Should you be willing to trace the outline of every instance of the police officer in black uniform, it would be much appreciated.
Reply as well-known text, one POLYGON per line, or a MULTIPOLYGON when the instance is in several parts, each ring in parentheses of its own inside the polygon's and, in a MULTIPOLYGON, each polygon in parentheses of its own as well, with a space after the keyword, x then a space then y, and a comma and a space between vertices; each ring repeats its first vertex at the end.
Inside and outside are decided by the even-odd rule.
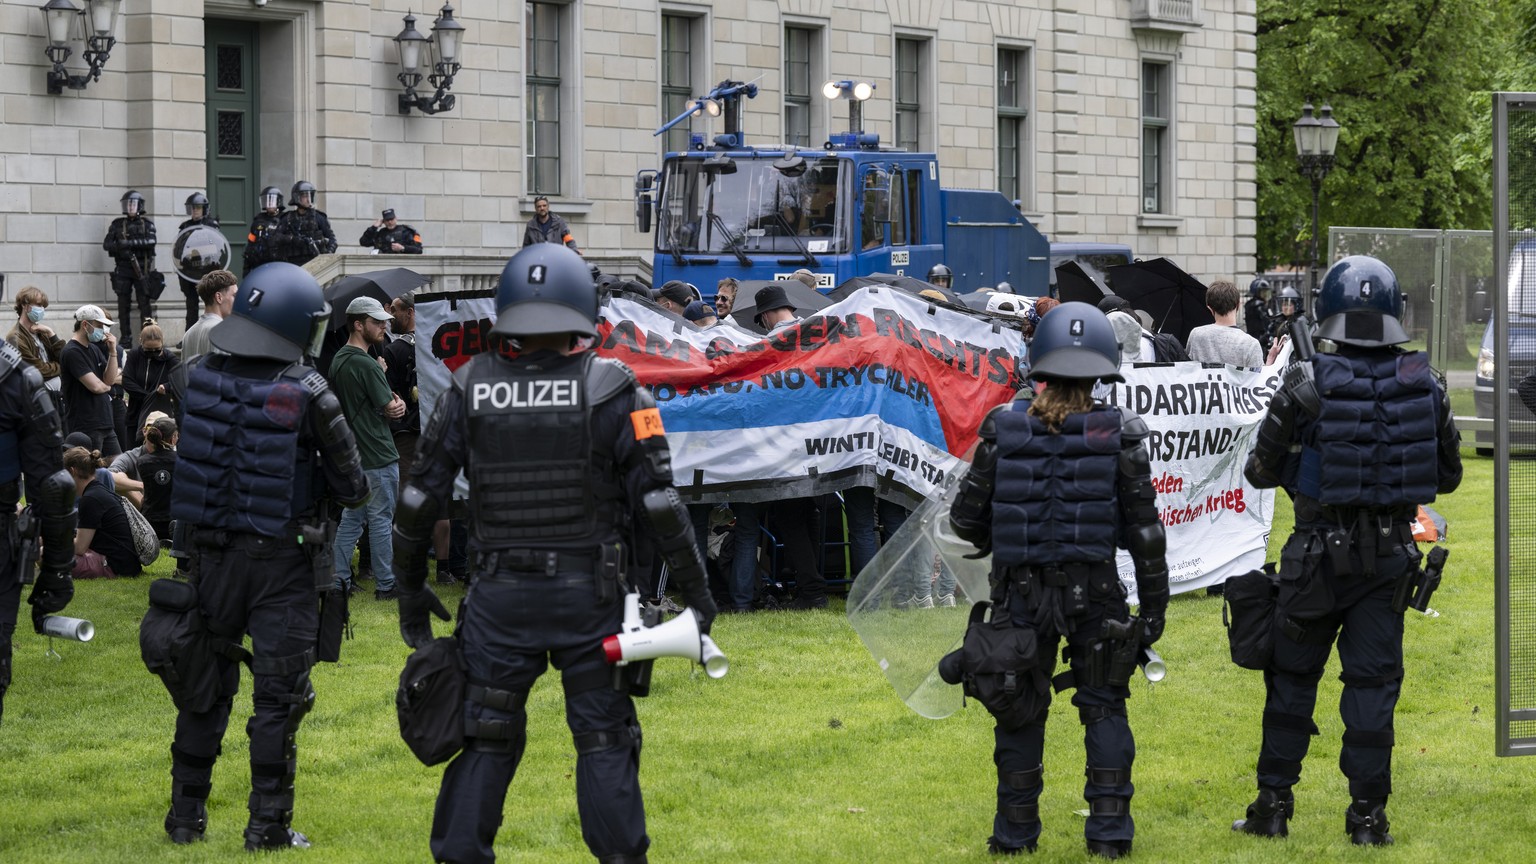
MULTIPOLYGON (((191 363, 187 380, 171 517, 190 525, 197 554, 194 576, 202 615, 212 635, 238 645, 244 633, 251 634, 254 714, 248 724, 252 786, 245 843, 247 850, 308 846, 307 838, 292 829, 297 728, 315 700, 309 672, 314 660, 318 626, 317 590, 331 583, 331 554, 325 543, 323 495, 349 506, 361 506, 369 494, 355 442, 338 401, 320 374, 300 363, 316 351, 330 314, 316 280, 296 266, 273 262, 242 280, 230 315, 212 332, 212 344, 219 350, 191 363)), ((205 713, 180 712, 172 749, 172 797, 165 828, 176 844, 200 840, 206 828, 206 800, 240 676, 237 661, 220 655, 223 688, 213 708, 205 713)))
MULTIPOLYGON (((197 226, 205 226, 217 229, 220 223, 209 212, 209 199, 201 192, 193 192, 185 201, 185 211, 188 218, 178 225, 178 239, 182 231, 197 226)), ((186 326, 189 330, 196 322, 201 314, 201 302, 196 291, 196 281, 188 282, 186 278, 178 279, 186 304, 186 326)))
POLYGON ((369 226, 360 238, 360 245, 378 250, 380 254, 423 254, 423 248, 420 236, 413 227, 398 222, 394 209, 384 209, 379 221, 369 226))
POLYGON ((1279 290, 1276 295, 1277 314, 1272 316, 1270 322, 1270 346, 1282 336, 1289 338, 1289 329, 1292 321, 1304 316, 1300 294, 1294 286, 1286 285, 1279 290))
POLYGON ((1269 305, 1271 287, 1269 281, 1261 277, 1253 279, 1249 288, 1249 298, 1244 305, 1244 321, 1246 332, 1258 341, 1267 355, 1272 343, 1271 321, 1272 315, 1269 305))
POLYGON ((145 197, 136 190, 130 190, 121 197, 122 215, 111 223, 102 246, 114 259, 114 268, 110 276, 111 286, 118 299, 119 321, 122 325, 124 342, 131 344, 131 334, 138 331, 129 325, 129 315, 136 298, 142 319, 154 317, 153 303, 164 288, 164 277, 155 268, 156 229, 154 222, 146 217, 145 197))
POLYGON ((258 197, 258 213, 252 218, 243 257, 243 271, 247 274, 262 264, 283 260, 277 240, 278 227, 284 205, 281 191, 272 185, 263 189, 258 197))
POLYGON ((1351 803, 1346 812, 1345 831, 1358 846, 1392 843, 1385 807, 1390 792, 1395 709, 1403 675, 1403 609, 1394 607, 1394 593, 1403 580, 1418 577, 1420 555, 1410 532, 1418 505, 1457 488, 1462 477, 1458 437, 1447 395, 1423 352, 1398 349, 1409 338, 1400 324, 1404 301, 1393 270, 1374 257, 1350 256, 1330 267, 1316 300, 1318 354, 1302 363, 1304 375, 1289 374, 1274 396, 1244 473, 1259 488, 1283 487, 1293 500, 1296 527, 1281 552, 1278 601, 1283 624, 1275 635, 1272 660, 1264 675, 1267 695, 1257 770, 1258 796, 1233 829, 1260 836, 1285 836, 1310 737, 1319 731, 1313 721, 1317 684, 1337 638, 1344 685, 1339 710, 1345 727, 1339 764, 1348 781, 1351 803))
POLYGON ((41 568, 29 597, 34 628, 40 630, 42 617, 62 611, 72 598, 73 544, 77 521, 75 482, 62 465, 62 424, 40 374, 8 343, 0 344, 0 551, 0 685, 0 718, 4 718, 4 697, 12 678, 12 641, 17 622, 23 580, 31 578, 32 561, 17 545, 34 545, 39 536, 42 542, 41 568), (25 476, 28 522, 37 519, 29 530, 18 531, 17 504, 22 497, 21 477, 25 476))
POLYGON ((1147 449, 1148 426, 1135 413, 1095 402, 1091 393, 1096 380, 1119 381, 1119 350, 1114 330, 1104 314, 1088 304, 1072 302, 1055 307, 1044 316, 1029 347, 1030 375, 1045 387, 1037 396, 1031 387, 989 413, 980 427, 980 443, 950 512, 956 534, 992 554, 993 619, 1035 632, 1038 662, 1019 670, 1016 697, 997 717, 994 758, 998 770, 997 809, 989 848, 999 855, 1035 850, 1041 830, 1039 811, 1045 726, 1058 638, 1065 637, 1071 670, 1055 679, 1056 690, 1076 687, 1072 701, 1085 728, 1087 817, 1085 831, 1089 854, 1117 859, 1130 851, 1134 830, 1130 809, 1135 748, 1125 706, 1129 680, 1143 648, 1160 639, 1169 593, 1164 530, 1158 516, 1147 449), (1115 563, 1116 547, 1129 550, 1134 566, 1140 604, 1139 617, 1131 618, 1115 563))
POLYGON ((505 794, 525 749, 527 693, 550 662, 562 672, 567 718, 575 743, 577 797, 584 838, 593 855, 606 864, 644 863, 648 845, 638 773, 641 732, 630 696, 604 659, 600 641, 620 628, 631 537, 643 533, 666 559, 684 596, 706 632, 715 614, 687 511, 673 487, 669 453, 654 400, 622 363, 575 350, 578 338, 595 336, 597 293, 579 255, 558 244, 534 244, 513 256, 502 273, 497 292, 498 320, 491 333, 516 342, 520 352, 512 361, 491 350, 459 368, 423 431, 420 451, 398 506, 395 524, 395 564, 402 637, 414 647, 432 639, 429 614, 449 617, 426 583, 426 546, 461 466, 470 480, 471 543, 478 560, 457 627, 470 684, 466 715, 466 748, 445 771, 431 832, 431 851, 436 861, 491 862, 505 794))
POLYGON ((929 270, 925 281, 944 289, 948 290, 952 288, 953 276, 951 269, 941 262, 932 266, 929 270))
POLYGON ((276 237, 281 260, 301 266, 319 255, 333 253, 337 247, 337 242, 326 214, 315 207, 317 195, 316 187, 307 181, 301 180, 292 185, 290 201, 294 209, 284 212, 279 222, 276 237))

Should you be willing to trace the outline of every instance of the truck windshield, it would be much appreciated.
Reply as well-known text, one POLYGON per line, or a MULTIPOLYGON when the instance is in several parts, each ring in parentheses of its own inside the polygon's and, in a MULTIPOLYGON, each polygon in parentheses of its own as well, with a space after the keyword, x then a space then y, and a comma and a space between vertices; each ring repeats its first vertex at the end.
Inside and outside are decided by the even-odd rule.
POLYGON ((798 255, 846 252, 849 233, 847 207, 838 204, 851 199, 843 185, 849 181, 837 158, 810 159, 803 174, 791 178, 772 166, 777 156, 735 156, 733 172, 712 170, 699 158, 674 158, 665 165, 657 235, 657 251, 673 253, 765 252, 798 255))

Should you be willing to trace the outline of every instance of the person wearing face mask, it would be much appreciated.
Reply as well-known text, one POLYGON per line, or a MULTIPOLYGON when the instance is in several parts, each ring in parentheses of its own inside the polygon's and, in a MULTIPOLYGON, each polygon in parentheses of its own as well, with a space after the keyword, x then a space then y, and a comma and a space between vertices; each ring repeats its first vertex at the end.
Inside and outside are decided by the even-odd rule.
POLYGON ((43 323, 49 301, 45 293, 36 287, 28 286, 18 292, 14 304, 19 319, 6 340, 16 349, 25 363, 37 369, 41 375, 45 386, 59 410, 60 372, 60 361, 65 342, 56 335, 52 328, 43 323))
POLYGON ((151 410, 167 411, 172 404, 168 386, 172 372, 180 363, 180 359, 165 349, 163 329, 150 318, 140 332, 139 345, 127 351, 122 374, 122 385, 128 396, 127 413, 135 447, 142 442, 145 418, 151 410))
POLYGON ((70 432, 82 432, 91 438, 91 449, 100 451, 104 456, 114 456, 123 451, 114 427, 110 391, 120 378, 116 339, 111 330, 113 322, 98 305, 86 304, 76 309, 74 330, 61 355, 62 379, 61 389, 65 408, 65 428, 70 432))

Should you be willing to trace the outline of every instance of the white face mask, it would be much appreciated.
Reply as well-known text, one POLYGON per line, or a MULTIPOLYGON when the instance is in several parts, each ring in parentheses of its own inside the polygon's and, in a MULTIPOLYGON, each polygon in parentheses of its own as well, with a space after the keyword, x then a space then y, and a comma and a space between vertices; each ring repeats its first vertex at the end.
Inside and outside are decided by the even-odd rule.
POLYGON ((43 321, 46 314, 45 307, 31 306, 27 310, 27 317, 33 323, 39 323, 43 321))

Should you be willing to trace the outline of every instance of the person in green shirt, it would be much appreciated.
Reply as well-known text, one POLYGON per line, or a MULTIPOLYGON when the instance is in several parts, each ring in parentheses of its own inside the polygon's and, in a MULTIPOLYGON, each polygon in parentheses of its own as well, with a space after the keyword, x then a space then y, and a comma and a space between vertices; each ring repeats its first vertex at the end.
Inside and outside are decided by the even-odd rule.
POLYGON ((393 573, 392 525, 399 487, 399 458, 387 420, 403 417, 406 404, 390 390, 381 361, 368 354, 368 348, 385 340, 391 316, 377 299, 365 296, 353 300, 347 307, 348 342, 332 357, 328 378, 354 434, 372 496, 362 507, 344 509, 337 531, 334 550, 338 589, 350 589, 351 557, 367 523, 373 567, 377 575, 376 600, 396 599, 393 573))

